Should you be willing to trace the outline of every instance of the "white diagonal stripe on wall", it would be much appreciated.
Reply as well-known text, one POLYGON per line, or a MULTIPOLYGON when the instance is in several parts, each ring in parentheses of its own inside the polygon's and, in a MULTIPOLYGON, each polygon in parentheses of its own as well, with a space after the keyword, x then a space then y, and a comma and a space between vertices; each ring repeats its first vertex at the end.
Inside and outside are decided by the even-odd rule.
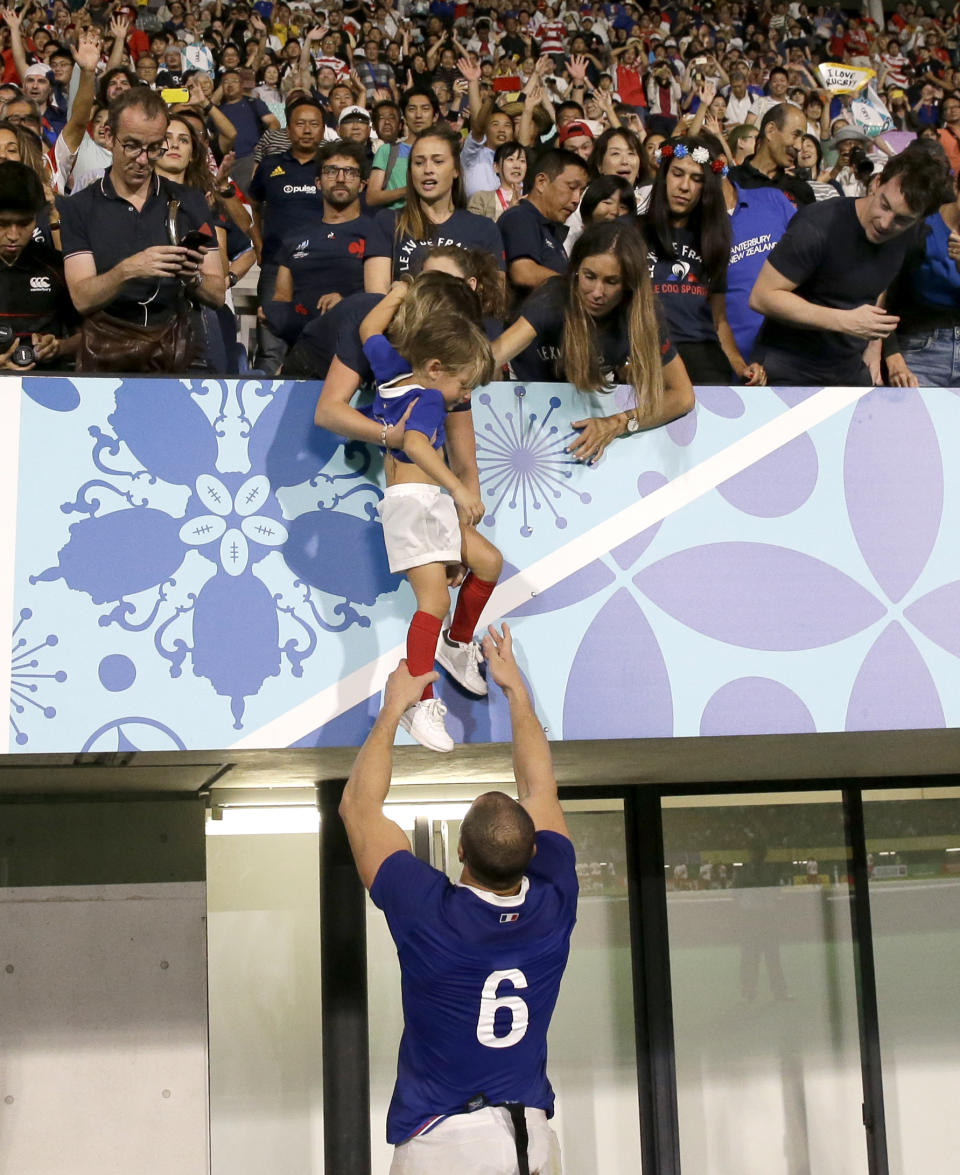
MULTIPOLYGON (((624 509, 525 568, 498 586, 484 611, 483 622, 506 616, 529 599, 532 593, 539 594, 690 503, 859 400, 873 389, 864 387, 835 387, 825 388, 624 509)), ((286 747, 365 700, 381 688, 386 677, 406 651, 400 643, 352 673, 233 743, 238 748, 286 747)))

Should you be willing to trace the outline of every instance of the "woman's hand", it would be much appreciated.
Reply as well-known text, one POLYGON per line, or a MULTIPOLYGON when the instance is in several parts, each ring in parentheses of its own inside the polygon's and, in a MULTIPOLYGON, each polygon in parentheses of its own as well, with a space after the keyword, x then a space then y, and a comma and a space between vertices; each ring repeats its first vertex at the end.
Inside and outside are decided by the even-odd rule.
POLYGON ((744 367, 740 374, 743 382, 746 386, 765 386, 767 383, 767 375, 765 369, 761 363, 753 363, 744 367))
POLYGON ((36 359, 41 362, 49 361, 57 356, 60 350, 60 340, 52 334, 38 334, 34 333, 31 337, 32 344, 36 359))
POLYGON ((912 372, 901 354, 889 355, 886 360, 887 374, 890 387, 919 387, 918 377, 912 372))
POLYGON ((579 438, 567 447, 567 451, 578 461, 591 465, 597 462, 609 444, 625 430, 621 420, 622 414, 606 418, 593 418, 572 422, 572 427, 581 430, 579 438))

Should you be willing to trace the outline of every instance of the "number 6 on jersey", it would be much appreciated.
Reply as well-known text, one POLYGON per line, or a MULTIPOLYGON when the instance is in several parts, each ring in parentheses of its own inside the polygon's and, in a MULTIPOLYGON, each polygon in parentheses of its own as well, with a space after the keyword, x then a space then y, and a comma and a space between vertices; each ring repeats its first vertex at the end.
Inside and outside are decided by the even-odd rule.
POLYGON ((502 982, 509 981, 515 989, 525 989, 528 985, 523 972, 517 969, 496 970, 487 977, 482 990, 479 1015, 476 1032, 478 1042, 488 1048, 506 1048, 517 1044, 526 1033, 529 1019, 527 1004, 517 995, 497 997, 497 990, 502 982), (496 1014, 499 1009, 508 1009, 511 1017, 511 1026, 509 1032, 501 1036, 495 1035, 494 1026, 496 1014))

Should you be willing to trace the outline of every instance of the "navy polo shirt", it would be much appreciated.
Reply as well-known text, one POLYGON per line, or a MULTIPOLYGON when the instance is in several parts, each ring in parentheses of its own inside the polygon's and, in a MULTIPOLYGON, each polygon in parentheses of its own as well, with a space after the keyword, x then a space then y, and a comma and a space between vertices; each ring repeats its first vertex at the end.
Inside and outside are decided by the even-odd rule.
POLYGON ((279 263, 289 268, 293 279, 293 299, 295 303, 302 303, 311 317, 315 313, 317 301, 326 294, 337 293, 344 297, 363 290, 363 266, 367 237, 372 228, 370 218, 361 215, 352 220, 334 223, 316 222, 304 238, 288 238, 279 258, 279 263))
POLYGON ((301 241, 310 237, 311 231, 317 228, 323 214, 323 201, 316 184, 316 161, 312 158, 304 163, 297 161, 290 150, 280 154, 267 156, 259 165, 249 186, 249 196, 262 206, 263 228, 263 264, 280 264, 285 243, 301 241))
MULTIPOLYGON (((205 226, 214 245, 216 240, 209 209, 202 193, 153 175, 148 197, 141 211, 115 192, 109 169, 101 179, 63 200, 61 206, 61 236, 64 258, 83 253, 93 254, 98 275, 109 271, 125 259, 150 247, 170 244, 167 227, 168 202, 173 199, 179 201, 178 235, 182 237, 188 231, 205 226)), ((142 277, 126 282, 115 299, 102 309, 116 316, 143 325, 159 325, 172 319, 184 302, 183 285, 178 277, 142 277)))
POLYGON ((569 230, 566 226, 549 220, 536 208, 530 200, 525 198, 512 208, 506 210, 497 222, 504 241, 507 265, 520 259, 530 259, 540 265, 557 273, 566 273, 568 260, 564 249, 564 242, 569 230))
POLYGON ((457 208, 444 222, 432 226, 432 238, 419 240, 411 236, 396 236, 396 212, 387 208, 374 217, 372 229, 366 243, 366 257, 393 257, 393 279, 417 267, 414 263, 424 252, 434 246, 453 245, 490 253, 496 259, 500 269, 504 269, 504 254, 503 241, 497 224, 488 218, 457 208))

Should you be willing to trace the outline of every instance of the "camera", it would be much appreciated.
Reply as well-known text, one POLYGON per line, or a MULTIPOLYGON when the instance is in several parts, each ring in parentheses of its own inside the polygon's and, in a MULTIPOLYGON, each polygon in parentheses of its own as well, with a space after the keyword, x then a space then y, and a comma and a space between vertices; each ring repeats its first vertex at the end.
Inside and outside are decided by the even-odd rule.
POLYGON ((854 172, 858 180, 865 183, 873 173, 873 164, 864 148, 858 144, 851 149, 849 156, 849 166, 854 172))
POLYGON ((12 357, 12 361, 16 366, 27 367, 36 362, 36 355, 33 346, 28 342, 24 340, 16 348, 12 357))
MULTIPOLYGON (((11 361, 15 366, 27 367, 35 363, 36 357, 34 349, 28 339, 21 339, 12 354, 11 361)), ((17 341, 17 334, 10 325, 2 324, 0 328, 0 353, 5 353, 17 341)))

